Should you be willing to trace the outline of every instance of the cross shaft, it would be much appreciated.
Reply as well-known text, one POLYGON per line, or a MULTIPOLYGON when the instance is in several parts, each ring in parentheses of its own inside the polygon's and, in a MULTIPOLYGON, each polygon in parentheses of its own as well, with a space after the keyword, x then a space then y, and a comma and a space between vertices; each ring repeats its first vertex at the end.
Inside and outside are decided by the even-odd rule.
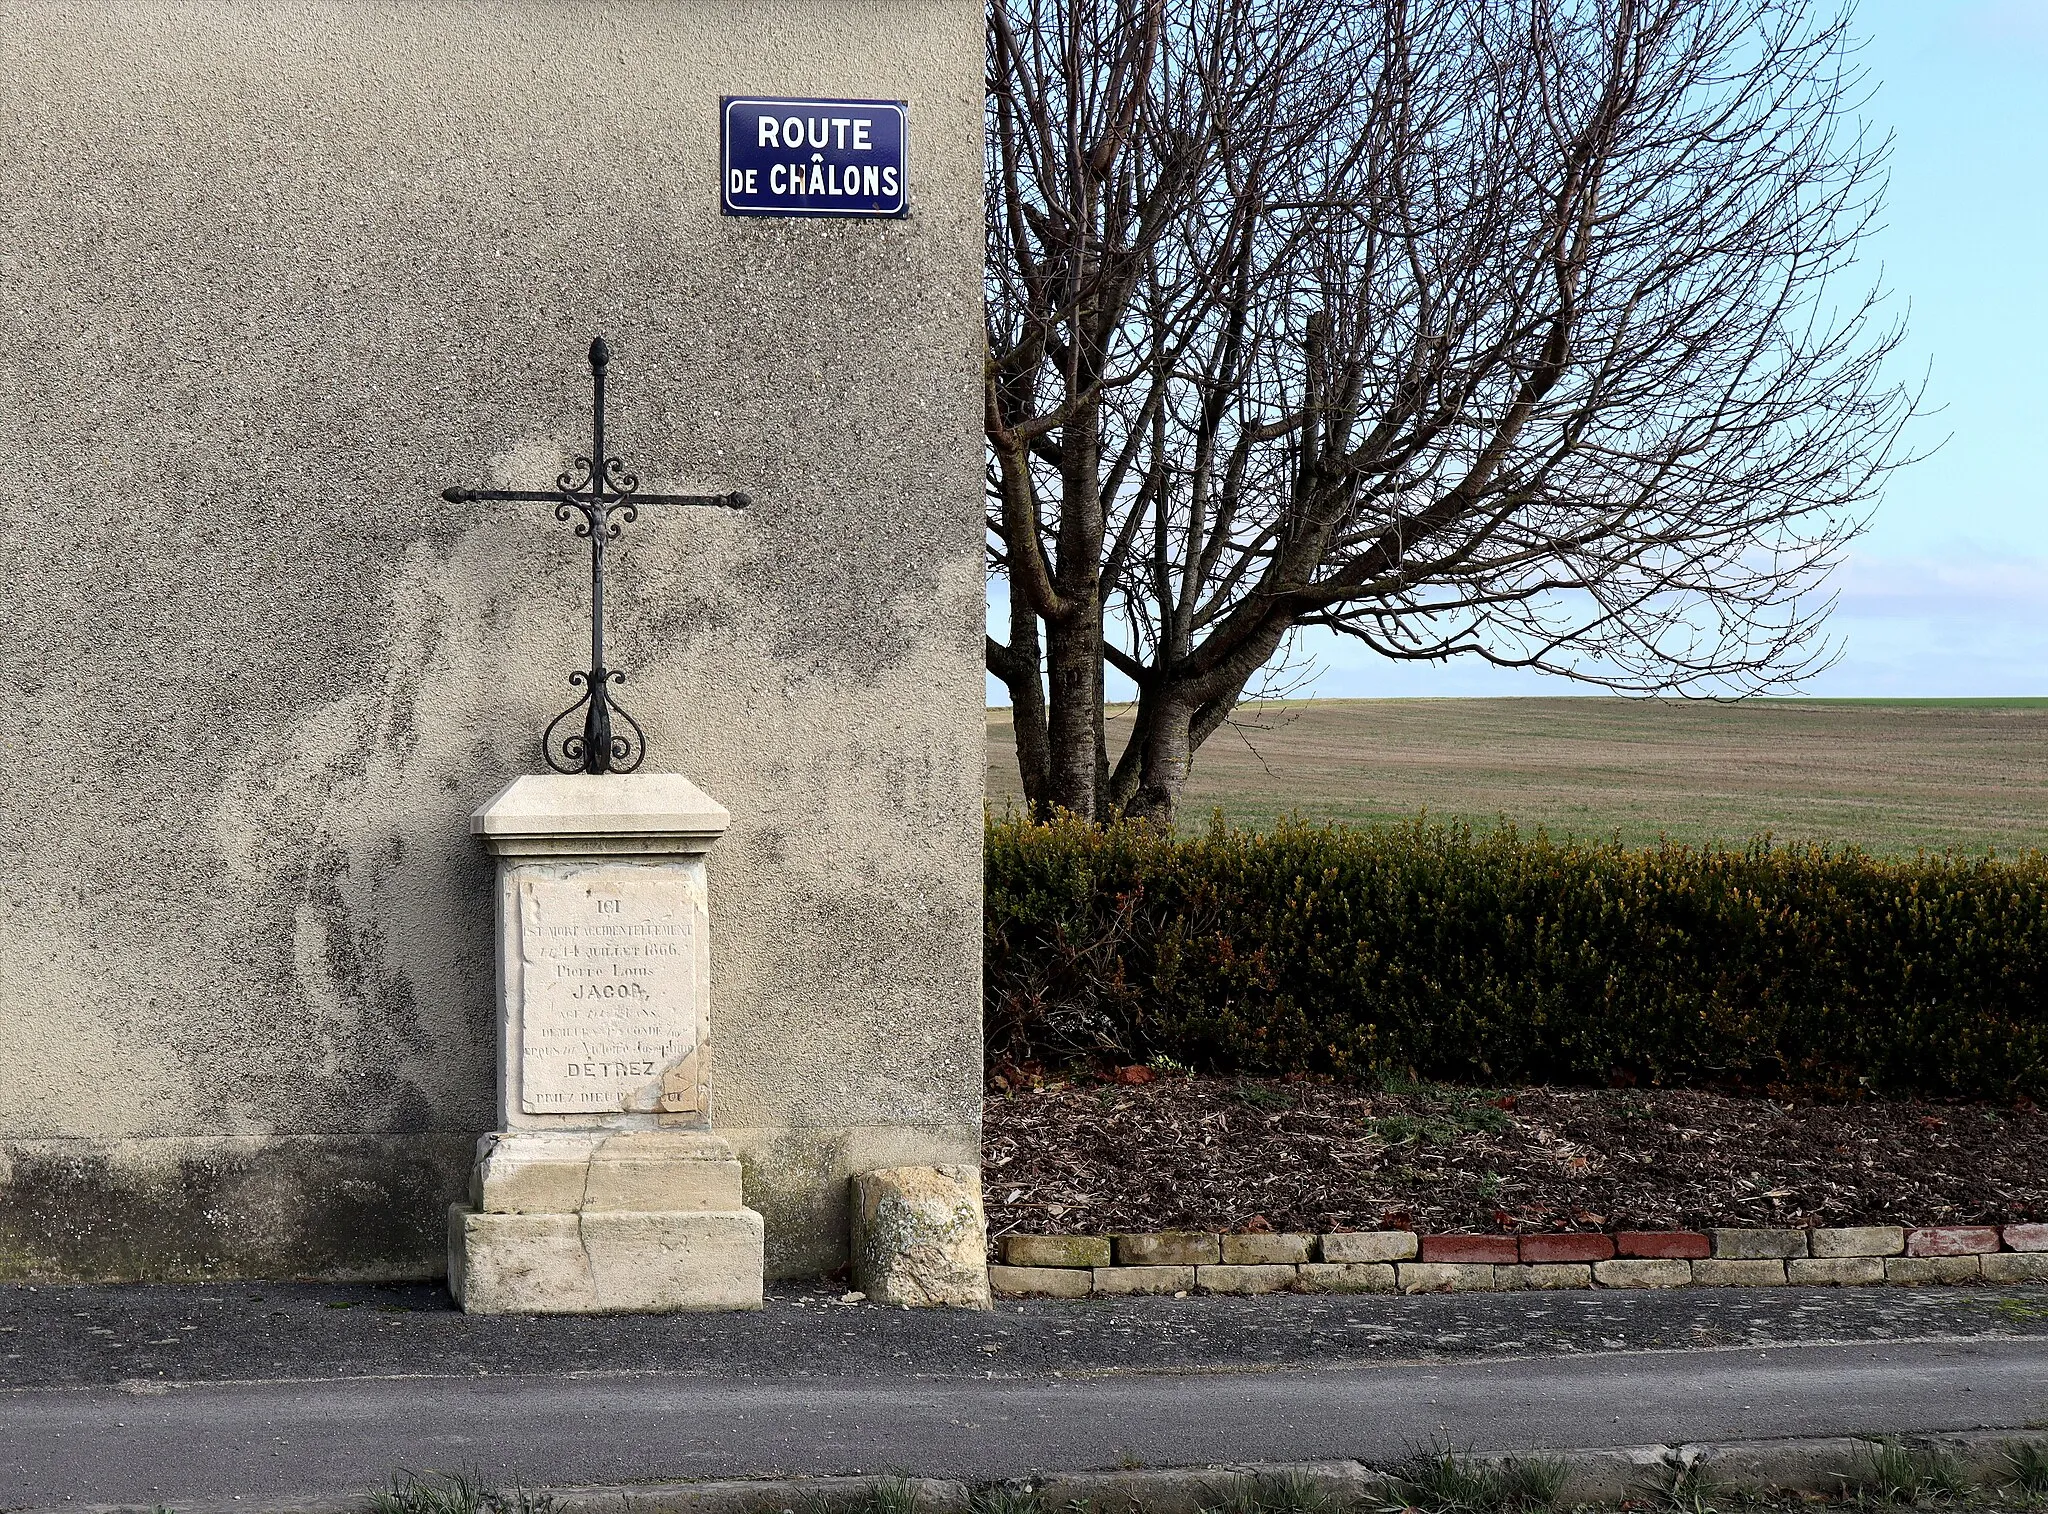
POLYGON ((637 476, 606 451, 604 403, 610 351, 602 336, 593 339, 588 353, 592 377, 592 445, 589 455, 575 457, 551 490, 445 488, 441 497, 453 504, 487 501, 551 503, 558 521, 576 521, 575 534, 590 541, 591 587, 590 666, 569 676, 571 684, 584 690, 580 698, 548 724, 541 743, 548 764, 558 772, 627 773, 637 768, 645 754, 645 735, 631 715, 610 696, 610 686, 625 682, 624 672, 606 666, 604 639, 605 544, 620 537, 622 525, 635 522, 641 504, 736 509, 748 508, 750 497, 742 492, 696 495, 639 493, 637 476), (558 738, 557 731, 580 710, 585 715, 580 729, 558 738), (632 731, 629 735, 613 727, 614 714, 632 731))

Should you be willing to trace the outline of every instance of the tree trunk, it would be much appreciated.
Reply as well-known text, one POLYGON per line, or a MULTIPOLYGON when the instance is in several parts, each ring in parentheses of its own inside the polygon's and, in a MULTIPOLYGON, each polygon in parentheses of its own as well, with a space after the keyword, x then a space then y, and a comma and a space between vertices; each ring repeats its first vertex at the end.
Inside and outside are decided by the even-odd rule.
POLYGON ((1229 718, 1250 680, 1274 656, 1293 622, 1289 616, 1274 612, 1244 637, 1239 647, 1214 668, 1197 677, 1189 673, 1162 679, 1164 691, 1142 694, 1132 739, 1119 764, 1114 789, 1118 813, 1171 826, 1179 807, 1196 750, 1229 718))
POLYGON ((1142 697, 1138 725, 1132 736, 1139 757, 1134 791, 1121 807, 1125 817, 1171 826, 1190 770, 1194 744, 1190 736, 1194 710, 1181 702, 1166 702, 1148 710, 1142 697))
POLYGON ((1103 662, 1100 645, 1101 605, 1092 584, 1084 596, 1063 585, 1063 595, 1072 595, 1070 616, 1046 624, 1049 703, 1047 726, 1047 803, 1086 819, 1098 819, 1099 726, 1103 709, 1103 662))
POLYGON ((1103 555, 1103 518, 1100 473, 1100 411, 1093 405, 1083 407, 1065 426, 1061 441, 1062 502, 1054 580, 1063 613, 1046 621, 1049 698, 1049 800, 1053 805, 1090 820, 1105 819, 1103 803, 1105 748, 1103 736, 1104 660, 1102 654, 1103 603, 1100 578, 1103 555))
POLYGON ((1043 651, 1038 619, 1014 585, 1010 597, 1009 671, 1002 675, 1012 697, 1014 737, 1020 777, 1029 814, 1034 820, 1043 821, 1051 814, 1047 714, 1043 680, 1043 651))

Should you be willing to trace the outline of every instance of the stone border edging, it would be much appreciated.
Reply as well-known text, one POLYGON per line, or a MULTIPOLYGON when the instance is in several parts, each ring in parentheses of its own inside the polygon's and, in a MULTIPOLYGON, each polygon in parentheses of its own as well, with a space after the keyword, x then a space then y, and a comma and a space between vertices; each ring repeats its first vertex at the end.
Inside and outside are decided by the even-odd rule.
POLYGON ((1718 1228, 1705 1231, 1548 1232, 1525 1234, 1419 1234, 1404 1230, 1272 1234, 1168 1232, 1106 1236, 1004 1236, 1001 1263, 989 1267, 990 1290, 998 1296, 1064 1298, 1149 1295, 1383 1292, 1399 1293, 1702 1286, 1891 1285, 2048 1282, 2048 1222, 1995 1226, 1874 1226, 1779 1229, 1718 1228))
MULTIPOLYGON (((1568 1475, 1559 1503, 1613 1504, 1668 1485, 1678 1473, 1697 1469, 1715 1486, 1771 1492, 1838 1493, 1869 1475, 1874 1438, 1828 1437, 1470 1454, 1479 1464, 1543 1458, 1563 1464, 1568 1475)), ((1393 1468, 1341 1460, 1059 1473, 974 1485, 951 1479, 903 1479, 920 1514, 966 1514, 981 1487, 1038 1494, 1049 1511, 1077 1503, 1094 1514, 1192 1514, 1217 1506, 1241 1483, 1297 1480, 1342 1505, 1391 1496, 1393 1468)), ((552 1496, 554 1514, 789 1514, 850 1509, 863 1503, 885 1479, 866 1476, 746 1479, 534 1489, 552 1496)), ((2048 1433, 2017 1429, 1898 1437, 1914 1450, 1947 1456, 1965 1479, 1982 1487, 2008 1481, 2010 1449, 2023 1444, 2048 1450, 2048 1433)), ((368 1494, 344 1499, 137 1505, 65 1505, 15 1514, 147 1514, 168 1507, 175 1514, 366 1514, 368 1494)))

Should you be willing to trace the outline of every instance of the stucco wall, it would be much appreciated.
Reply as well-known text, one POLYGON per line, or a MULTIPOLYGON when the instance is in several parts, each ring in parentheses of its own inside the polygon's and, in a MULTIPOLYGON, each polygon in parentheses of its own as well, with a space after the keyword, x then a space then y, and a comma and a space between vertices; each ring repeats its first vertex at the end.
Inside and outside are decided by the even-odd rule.
POLYGON ((470 4, 317 0, 0 0, 0 701, 0 1276, 427 1275, 441 1270, 441 1215, 494 1111, 489 865, 465 817, 536 756, 586 635, 581 545, 540 506, 442 504, 447 483, 544 487, 584 440, 589 336, 611 340, 613 444, 650 488, 748 489, 749 513, 645 511, 614 556, 610 643, 657 767, 684 771, 733 812, 733 829, 711 857, 715 1122, 741 1148, 777 1275, 837 1265, 848 1167, 978 1159, 981 733, 978 385, 981 8, 969 0, 531 0, 470 4), (743 91, 909 99, 913 216, 901 222, 727 220, 716 213, 717 97, 743 91))

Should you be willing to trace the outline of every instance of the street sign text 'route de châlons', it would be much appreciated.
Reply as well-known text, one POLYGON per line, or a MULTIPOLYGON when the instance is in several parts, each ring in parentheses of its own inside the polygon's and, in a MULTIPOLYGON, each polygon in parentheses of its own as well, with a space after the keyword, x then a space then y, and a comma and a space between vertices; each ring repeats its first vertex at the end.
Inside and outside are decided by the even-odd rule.
POLYGON ((901 217, 908 212, 907 105, 901 101, 727 97, 722 100, 722 210, 727 215, 901 217))

